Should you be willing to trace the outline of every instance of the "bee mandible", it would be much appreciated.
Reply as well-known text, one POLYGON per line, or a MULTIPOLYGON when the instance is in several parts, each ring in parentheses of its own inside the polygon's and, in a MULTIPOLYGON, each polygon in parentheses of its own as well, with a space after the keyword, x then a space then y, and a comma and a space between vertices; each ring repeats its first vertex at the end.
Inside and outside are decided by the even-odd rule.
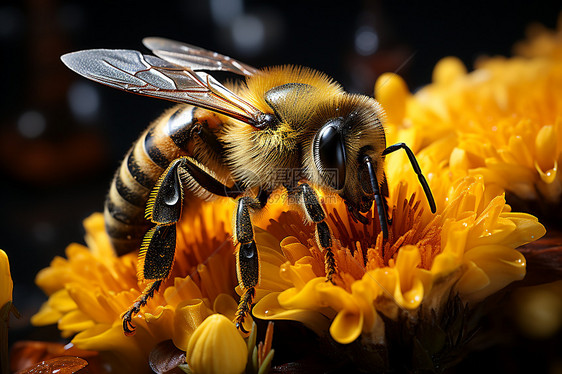
POLYGON ((331 282, 337 268, 332 247, 332 235, 315 188, 341 196, 353 218, 365 224, 369 222, 365 215, 375 203, 383 237, 387 240, 389 220, 387 204, 388 190, 384 169, 385 155, 400 149, 405 151, 426 195, 431 211, 437 211, 432 193, 412 151, 404 142, 386 147, 383 109, 374 98, 345 92, 340 85, 324 74, 306 67, 286 66, 257 69, 226 56, 190 45, 162 38, 149 37, 142 42, 155 55, 146 55, 134 50, 93 49, 66 54, 60 58, 69 68, 91 80, 126 91, 181 103, 166 112, 145 130, 127 154, 115 175, 106 200, 104 212, 107 233, 118 256, 139 249, 139 280, 148 283, 143 293, 123 315, 123 329, 126 334, 134 333, 133 318, 169 276, 174 261, 176 241, 176 225, 182 216, 182 210, 195 200, 224 196, 236 199, 232 232, 236 250, 236 271, 242 292, 234 322, 245 333, 244 322, 250 312, 260 277, 259 253, 254 238, 252 215, 265 207, 272 192, 277 189, 285 189, 294 209, 301 211, 307 221, 315 225, 316 242, 324 252, 326 279, 331 282), (213 71, 229 72, 246 77, 242 84, 223 85, 208 73, 213 71))

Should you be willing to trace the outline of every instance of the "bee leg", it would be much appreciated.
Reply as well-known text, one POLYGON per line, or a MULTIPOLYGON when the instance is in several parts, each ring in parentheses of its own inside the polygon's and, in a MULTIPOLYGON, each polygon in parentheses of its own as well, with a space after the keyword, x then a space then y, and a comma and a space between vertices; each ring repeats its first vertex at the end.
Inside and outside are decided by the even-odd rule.
POLYGON ((386 148, 382 153, 383 156, 393 152, 400 149, 404 149, 414 170, 418 177, 420 183, 423 189, 429 204, 432 213, 436 213, 436 205, 431 190, 427 181, 423 174, 415 156, 409 147, 404 143, 397 143, 386 148))
POLYGON ((384 211, 388 213, 386 214, 388 225, 389 226, 393 225, 392 224, 392 218, 388 216, 389 208, 387 198, 388 200, 389 195, 389 191, 388 182, 386 177, 386 173, 383 172, 383 179, 381 183, 380 182, 380 187, 379 192, 381 193, 382 197, 382 203, 384 207, 384 211))
MULTIPOLYGON (((381 193, 378 180, 377 180, 375 168, 373 164, 372 159, 368 156, 364 156, 362 160, 367 169, 369 175, 370 183, 371 187, 373 191, 374 197, 382 233, 385 240, 388 239, 388 227, 389 221, 387 211, 387 206, 386 201, 381 193)), ((386 184, 386 176, 384 179, 385 184, 386 185, 382 186, 388 190, 388 186, 386 184)))
POLYGON ((239 284, 244 291, 244 293, 241 298, 235 315, 234 322, 237 328, 244 333, 248 333, 243 325, 246 318, 250 313, 253 300, 255 296, 255 288, 259 283, 260 277, 259 260, 259 256, 256 244, 254 240, 254 232, 250 216, 250 211, 261 208, 259 200, 249 197, 242 197, 237 202, 237 208, 234 214, 234 224, 235 242, 241 243, 236 255, 236 267, 239 284))
POLYGON ((146 216, 155 226, 146 233, 139 252, 138 269, 138 277, 140 281, 150 281, 141 295, 123 316, 123 329, 126 335, 133 335, 135 328, 131 320, 157 291, 164 280, 168 277, 174 261, 176 241, 176 224, 181 217, 181 212, 183 204, 183 187, 181 179, 182 165, 186 162, 182 157, 173 161, 159 179, 152 191, 147 205, 146 216))
POLYGON ((316 224, 316 240, 319 246, 324 250, 326 279, 332 283, 334 283, 332 276, 336 273, 337 267, 333 251, 332 250, 332 239, 330 230, 325 220, 326 216, 325 212, 318 199, 316 192, 307 184, 303 183, 296 188, 297 193, 305 212, 306 218, 310 221, 316 224))

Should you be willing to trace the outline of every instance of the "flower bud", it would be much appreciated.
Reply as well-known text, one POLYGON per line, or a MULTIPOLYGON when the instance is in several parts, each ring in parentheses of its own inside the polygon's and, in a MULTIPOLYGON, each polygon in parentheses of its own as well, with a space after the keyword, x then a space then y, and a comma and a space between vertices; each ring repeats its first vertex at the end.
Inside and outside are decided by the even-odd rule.
POLYGON ((207 318, 195 331, 189 341, 186 353, 186 360, 193 372, 198 374, 209 373, 239 374, 243 372, 246 366, 248 353, 246 343, 232 322, 226 316, 219 314, 213 314, 207 318))
POLYGON ((8 258, 4 251, 0 250, 0 308, 4 305, 12 300, 13 281, 12 283, 10 270, 8 258))

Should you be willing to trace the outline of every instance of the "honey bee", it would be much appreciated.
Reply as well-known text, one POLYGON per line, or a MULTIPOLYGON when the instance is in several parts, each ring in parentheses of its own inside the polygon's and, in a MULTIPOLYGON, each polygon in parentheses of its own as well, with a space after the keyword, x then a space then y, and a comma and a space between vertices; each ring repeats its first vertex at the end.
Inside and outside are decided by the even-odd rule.
POLYGON ((145 55, 138 51, 100 49, 79 51, 61 56, 61 60, 71 69, 87 78, 118 89, 181 103, 166 112, 144 131, 125 157, 112 182, 104 210, 107 232, 118 256, 139 249, 139 278, 148 284, 143 293, 123 316, 123 329, 126 334, 134 333, 133 318, 167 279, 173 264, 176 242, 176 226, 182 215, 182 209, 198 200, 223 195, 237 200, 233 220, 233 239, 238 248, 235 252, 237 277, 243 291, 234 321, 240 331, 245 331, 243 324, 249 314, 260 278, 259 254, 254 238, 252 216, 266 205, 272 190, 285 189, 294 209, 301 211, 307 221, 315 225, 316 241, 325 254, 326 280, 331 281, 338 268, 332 249, 332 235, 315 188, 340 196, 354 219, 366 224, 370 221, 365 215, 375 203, 383 237, 387 239, 389 222, 386 200, 388 190, 384 169, 385 155, 400 149, 405 150, 423 188, 432 212, 436 210, 432 193, 412 151, 403 143, 386 147, 383 110, 377 101, 367 96, 346 93, 338 83, 322 73, 305 67, 285 66, 257 69, 226 56, 190 45, 162 38, 149 37, 142 42, 155 55, 145 55), (243 83, 223 85, 206 72, 227 72, 246 77, 243 83))

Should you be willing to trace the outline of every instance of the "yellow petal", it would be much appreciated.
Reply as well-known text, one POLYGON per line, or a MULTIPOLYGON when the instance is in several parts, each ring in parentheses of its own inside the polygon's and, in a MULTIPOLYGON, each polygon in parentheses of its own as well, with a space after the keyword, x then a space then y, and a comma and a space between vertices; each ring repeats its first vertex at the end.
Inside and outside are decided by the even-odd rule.
POLYGON ((261 274, 259 286, 258 290, 267 290, 268 292, 275 291, 281 291, 291 286, 292 284, 281 277, 279 270, 280 264, 273 264, 267 261, 266 256, 262 256, 260 253, 260 270, 261 274))
POLYGON ((424 287, 422 282, 417 276, 418 269, 417 268, 421 259, 419 250, 416 246, 408 245, 401 248, 397 256, 395 268, 399 275, 399 280, 394 291, 394 297, 400 305, 410 310, 417 308, 423 300, 424 292, 424 287))
POLYGON ((328 302, 322 298, 318 291, 320 289, 326 285, 326 280, 322 277, 317 277, 306 283, 302 289, 298 290, 295 288, 291 288, 284 291, 279 294, 278 299, 280 305, 287 309, 298 309, 302 308, 307 309, 317 309, 328 306, 328 302))
POLYGON ((406 101, 410 94, 406 84, 402 78, 396 74, 392 73, 383 73, 377 80, 375 84, 375 97, 386 111, 388 122, 395 124, 401 123, 404 117, 406 108, 406 101))
POLYGON ((401 248, 396 259, 396 268, 400 275, 400 281, 402 289, 408 289, 412 287, 412 282, 414 275, 416 269, 420 263, 421 258, 420 256, 419 249, 415 246, 411 245, 407 245, 401 248))
POLYGON ((57 323, 64 314, 58 310, 50 306, 48 302, 44 302, 39 311, 31 317, 31 324, 35 326, 41 326, 53 324, 57 323))
POLYGON ((123 335, 122 321, 116 321, 113 325, 103 324, 99 324, 78 334, 72 339, 72 343, 79 349, 99 351, 109 356, 112 360, 115 366, 121 367, 122 372, 148 372, 148 353, 150 352, 152 341, 149 335, 142 327, 138 326, 133 337, 123 335))
POLYGON ((510 137, 508 144, 510 152, 501 153, 503 159, 508 163, 521 165, 527 167, 533 167, 534 164, 533 157, 526 142, 522 137, 523 136, 515 135, 510 137))
POLYGON ((243 372, 246 366, 248 354, 246 343, 232 322, 227 318, 220 314, 214 314, 206 318, 194 333, 189 342, 186 352, 186 361, 195 373, 210 373, 239 374, 243 372))
MULTIPOLYGON (((214 302, 213 309, 216 313, 222 314, 230 320, 234 320, 238 305, 232 296, 223 293, 223 294, 218 295, 214 302)), ((250 331, 253 323, 253 319, 250 314, 244 321, 244 327, 246 331, 250 331)))
POLYGON ((236 302, 232 296, 223 293, 223 294, 218 295, 213 304, 213 309, 215 312, 223 315, 230 319, 234 319, 238 304, 236 302))
MULTIPOLYGON (((464 252, 468 234, 470 227, 470 223, 473 219, 471 216, 465 219, 457 222, 449 221, 443 225, 441 245, 442 249, 442 254, 450 255, 460 263, 460 260, 464 252)), ((452 269, 441 268, 440 271, 447 271, 452 269)), ((439 255, 435 258, 439 257, 439 255)))
POLYGON ((457 79, 466 75, 467 71, 466 67, 460 59, 456 57, 444 57, 434 66, 432 81, 437 84, 450 84, 457 79))
MULTIPOLYGON (((549 169, 542 169, 536 161, 534 165, 536 167, 535 168, 539 174, 540 180, 550 187, 551 184, 556 181, 558 175, 557 171, 558 167, 558 162, 554 160, 554 165, 549 169)), ((560 195, 560 188, 555 188, 555 189, 557 193, 556 195, 560 195)))
MULTIPOLYGON (((64 285, 76 279, 78 274, 83 273, 83 267, 73 275, 73 269, 72 262, 61 257, 56 256, 51 262, 50 266, 39 271, 36 276, 35 282, 48 296, 64 287, 64 285)), ((78 244, 70 244, 66 250, 67 254, 73 255, 78 252, 90 254, 87 248, 78 244)), ((88 261, 91 263, 94 261, 88 261)))
POLYGON ((177 306, 175 311, 174 322, 173 342, 179 349, 185 351, 192 335, 197 328, 202 324, 205 319, 213 313, 211 309, 207 307, 203 301, 195 299, 196 300, 187 300, 177 306))
POLYGON ((494 198, 476 220, 470 231, 467 241, 466 246, 468 250, 473 247, 490 244, 500 243, 505 244, 505 238, 514 232, 517 228, 516 224, 509 219, 505 218, 503 211, 505 207, 505 200, 503 195, 494 198))
MULTIPOLYGON (((278 297, 279 293, 270 293, 264 297, 253 307, 252 314, 258 318, 268 320, 292 320, 301 322, 318 335, 322 335, 324 331, 328 330, 331 320, 331 319, 319 311, 312 309, 286 309, 281 306, 278 301, 278 297)), ((330 315, 334 315, 331 311, 330 315)), ((327 308, 325 310, 329 312, 327 308)))
POLYGON ((359 337, 363 328, 363 314, 358 311, 341 310, 336 316, 330 327, 330 333, 336 342, 343 344, 349 344, 359 337))
POLYGON ((490 279, 484 270, 476 265, 474 262, 470 261, 467 264, 467 269, 458 281, 455 288, 462 290, 466 293, 471 292, 475 292, 481 290, 490 285, 490 279))
MULTIPOLYGON (((473 302, 479 301, 504 287, 514 281, 523 279, 526 272, 526 261, 523 255, 517 250, 507 247, 499 245, 488 245, 474 248, 465 254, 465 261, 471 261, 483 271, 490 278, 490 283, 485 287, 481 289, 475 290, 468 288, 458 288, 460 294, 465 300, 473 302)), ((471 283, 465 280, 462 285, 469 287, 471 283)))
POLYGON ((431 273, 436 277, 443 277, 453 272, 457 269, 459 265, 459 261, 458 256, 454 255, 451 253, 439 253, 435 258, 432 265, 431 269, 431 273))
POLYGON ((504 238, 501 244, 515 248, 536 240, 540 238, 546 234, 546 228, 539 222, 537 218, 529 214, 523 213, 504 213, 502 216, 511 221, 517 228, 504 238))
POLYGON ((304 257, 311 256, 309 249, 294 237, 285 237, 280 244, 284 255, 293 265, 299 259, 304 257))
POLYGON ((58 329, 62 330, 78 332, 85 330, 94 326, 94 322, 86 315, 82 311, 78 310, 75 310, 65 314, 58 323, 58 329))
POLYGON ((542 174, 545 170, 545 179, 542 179, 547 183, 552 183, 552 182, 556 176, 556 171, 550 173, 547 171, 554 169, 556 164, 555 163, 558 157, 557 140, 558 139, 555 127, 551 125, 541 127, 535 138, 536 160, 536 164, 537 170, 542 174))
POLYGON ((49 305, 63 313, 69 312, 70 311, 75 310, 79 307, 77 305, 71 297, 69 293, 66 289, 61 289, 50 296, 48 301, 49 305))
POLYGON ((315 290, 319 297, 321 303, 337 311, 344 309, 349 310, 357 311, 359 309, 354 299, 351 294, 344 289, 340 287, 336 286, 329 282, 326 282, 324 278, 323 282, 317 282, 315 286, 315 290))
POLYGON ((169 305, 162 306, 158 306, 154 313, 144 312, 144 318, 147 330, 153 337, 154 341, 161 341, 169 339, 173 335, 176 328, 175 323, 175 308, 169 305))
POLYGON ((188 277, 182 278, 178 277, 174 279, 174 286, 166 288, 164 292, 164 297, 169 305, 175 306, 185 300, 196 299, 202 299, 201 291, 197 284, 193 280, 190 276, 186 276, 188 277))
POLYGON ((470 167, 470 163, 468 159, 466 150, 458 148, 454 148, 450 155, 449 162, 451 171, 457 176, 465 175, 470 167))
POLYGON ((10 272, 9 261, 7 255, 4 251, 0 249, 0 308, 8 302, 12 301, 13 283, 10 272))
POLYGON ((105 222, 102 213, 94 213, 84 220, 83 224, 86 231, 86 235, 85 240, 91 253, 100 259, 110 259, 116 256, 114 253, 107 234, 105 230, 105 222))
POLYGON ((100 299, 94 294, 93 290, 85 288, 80 285, 72 284, 67 289, 70 296, 80 310, 81 310, 93 320, 97 322, 106 323, 110 324, 115 320, 115 316, 100 303, 100 299))
POLYGON ((283 264, 280 269, 280 277, 286 282, 294 285, 297 289, 301 289, 303 287, 309 282, 314 279, 318 277, 313 270, 312 257, 303 257, 296 262, 294 266, 289 263, 283 264))
POLYGON ((358 306, 363 316, 363 331, 371 331, 379 318, 374 307, 374 301, 381 292, 380 287, 371 285, 374 281, 369 273, 366 273, 361 280, 357 281, 352 284, 352 294, 356 303, 358 306))

